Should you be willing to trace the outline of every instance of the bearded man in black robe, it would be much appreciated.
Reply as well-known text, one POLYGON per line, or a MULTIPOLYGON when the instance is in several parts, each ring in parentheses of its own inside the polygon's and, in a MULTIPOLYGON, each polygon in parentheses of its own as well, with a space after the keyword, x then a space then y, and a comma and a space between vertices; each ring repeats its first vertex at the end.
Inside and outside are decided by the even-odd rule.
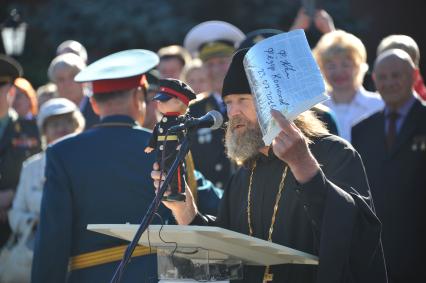
MULTIPOLYGON (((234 282, 278 282, 301 283, 314 282, 323 283, 346 282, 387 282, 380 236, 381 225, 375 214, 371 196, 363 165, 359 155, 348 142, 328 133, 324 125, 309 111, 303 113, 293 122, 286 119, 280 112, 272 110, 271 114, 282 130, 269 147, 264 145, 258 122, 253 99, 243 67, 243 59, 248 50, 244 48, 235 54, 225 80, 222 95, 226 104, 229 120, 225 141, 228 156, 242 166, 232 178, 225 191, 216 219, 199 213, 196 206, 187 192, 187 201, 180 203, 165 203, 172 211, 178 223, 184 225, 213 225, 249 235, 308 253, 318 255, 319 259, 319 266, 287 264, 266 267, 258 266, 244 266, 243 280, 234 282)), ((154 185, 159 187, 158 171, 153 171, 154 185)))

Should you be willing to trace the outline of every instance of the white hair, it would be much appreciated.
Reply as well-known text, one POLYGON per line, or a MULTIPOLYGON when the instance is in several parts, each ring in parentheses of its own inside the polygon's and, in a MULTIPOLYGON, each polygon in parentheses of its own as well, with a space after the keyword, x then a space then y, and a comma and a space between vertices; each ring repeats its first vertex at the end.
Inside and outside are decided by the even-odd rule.
POLYGON ((79 56, 83 59, 84 62, 87 62, 88 57, 86 49, 80 42, 73 40, 67 40, 63 42, 57 47, 56 54, 59 55, 66 53, 73 53, 79 56))
POLYGON ((77 71, 78 72, 82 70, 86 67, 86 64, 81 57, 73 53, 67 53, 59 55, 53 59, 48 69, 48 75, 49 79, 53 82, 55 82, 55 72, 60 69, 71 68, 77 71))

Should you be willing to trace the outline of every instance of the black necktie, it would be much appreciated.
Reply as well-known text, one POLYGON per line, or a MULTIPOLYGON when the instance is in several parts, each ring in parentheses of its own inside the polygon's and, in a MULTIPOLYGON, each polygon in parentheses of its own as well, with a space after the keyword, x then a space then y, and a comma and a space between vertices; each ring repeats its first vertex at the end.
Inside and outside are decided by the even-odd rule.
POLYGON ((397 135, 397 128, 396 123, 399 117, 400 116, 398 112, 391 112, 387 115, 388 123, 388 129, 386 139, 386 144, 388 149, 390 149, 392 146, 394 142, 397 135))

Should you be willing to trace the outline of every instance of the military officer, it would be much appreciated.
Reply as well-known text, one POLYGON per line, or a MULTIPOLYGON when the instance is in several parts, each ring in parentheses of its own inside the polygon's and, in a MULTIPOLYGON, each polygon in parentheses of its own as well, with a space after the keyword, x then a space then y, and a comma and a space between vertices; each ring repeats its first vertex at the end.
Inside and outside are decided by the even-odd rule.
MULTIPOLYGON (((68 137, 47 148, 46 167, 46 180, 41 208, 40 222, 35 247, 32 276, 32 283, 65 282, 109 282, 124 252, 127 243, 118 239, 88 231, 85 227, 89 224, 104 223, 139 223, 152 200, 154 196, 150 174, 155 155, 143 153, 152 133, 141 127, 137 122, 144 111, 146 87, 146 73, 158 64, 158 57, 155 53, 145 50, 127 50, 110 55, 93 63, 74 77, 77 82, 92 82, 93 95, 90 100, 96 113, 101 117, 100 123, 80 134, 68 137)), ((135 249, 133 257, 124 274, 122 282, 157 282, 156 256, 150 248, 140 246, 135 249)), ((165 221, 171 214, 162 205, 158 212, 165 221)), ((155 218, 154 223, 160 223, 159 218, 155 218)))
MULTIPOLYGON (((154 197, 154 191, 150 174, 155 158, 155 154, 146 154, 144 150, 151 136, 151 132, 143 128, 137 123, 144 114, 145 98, 147 86, 146 73, 158 64, 159 59, 155 53, 145 50, 127 50, 110 55, 93 63, 74 77, 77 82, 91 82, 94 95, 90 99, 94 109, 101 118, 100 123, 78 135, 70 136, 49 147, 46 152, 46 179, 41 207, 40 222, 37 233, 32 273, 32 283, 67 282, 109 282, 126 248, 127 242, 85 230, 88 224, 139 223, 154 197)), ((137 246, 121 282, 157 282, 156 254, 148 247, 137 246)), ((204 213, 215 212, 218 204, 220 194, 201 177, 197 177, 198 183, 198 198, 201 202, 204 213)), ((170 211, 161 205, 158 212, 164 222, 173 221, 170 211)), ((156 216, 152 224, 160 224, 160 218, 156 216)))
POLYGON ((11 108, 9 102, 14 93, 13 83, 16 78, 22 75, 22 68, 17 61, 10 57, 4 55, 0 55, 0 248, 6 242, 10 234, 10 230, 7 218, 7 211, 11 206, 18 181, 23 161, 30 156, 41 150, 38 131, 34 120, 26 120, 18 118, 18 114, 11 108))
MULTIPOLYGON (((231 24, 221 21, 208 21, 199 24, 189 31, 184 40, 184 47, 191 53, 201 59, 208 72, 212 85, 212 92, 200 94, 198 98, 190 107, 189 114, 195 117, 200 117, 212 110, 216 110, 221 112, 226 118, 226 108, 221 97, 221 92, 224 78, 229 66, 231 59, 236 47, 245 37, 243 32, 231 24)), ((197 138, 191 148, 192 154, 194 158, 195 167, 205 175, 207 179, 213 182, 216 187, 223 188, 232 173, 232 167, 230 162, 226 157, 224 145, 223 146, 224 133, 224 129, 214 130, 204 128, 197 131, 197 138)))

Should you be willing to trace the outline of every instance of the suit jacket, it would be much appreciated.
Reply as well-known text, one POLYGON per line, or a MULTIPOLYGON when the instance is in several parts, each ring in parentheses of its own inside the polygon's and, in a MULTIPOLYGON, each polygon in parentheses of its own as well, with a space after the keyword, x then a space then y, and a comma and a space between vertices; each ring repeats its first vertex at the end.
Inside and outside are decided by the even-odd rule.
POLYGON ((424 256, 426 235, 424 226, 426 211, 425 207, 426 171, 426 116, 426 107, 420 101, 416 101, 409 112, 391 149, 387 150, 385 144, 385 119, 383 111, 377 113, 353 128, 353 144, 363 158, 372 193, 375 201, 376 211, 383 225, 382 236, 385 256, 387 263, 390 282, 426 282, 426 278, 424 266, 424 256))
MULTIPOLYGON (((32 273, 32 283, 66 282, 110 282, 118 262, 109 263, 73 271, 67 275, 68 262, 71 257, 85 253, 126 244, 128 243, 118 239, 89 231, 85 228, 89 224, 126 223, 139 224, 154 196, 154 190, 150 174, 154 160, 154 154, 147 155, 144 150, 148 143, 151 133, 141 128, 129 116, 106 116, 98 126, 88 130, 79 135, 68 136, 47 149, 46 164, 46 179, 41 208, 41 218, 37 234, 32 273)), ((149 255, 133 258, 124 274, 123 282, 156 282, 156 255, 149 255)), ((165 222, 171 214, 162 204, 158 211, 165 222)), ((154 217, 153 223, 160 223, 159 217, 154 217)))

